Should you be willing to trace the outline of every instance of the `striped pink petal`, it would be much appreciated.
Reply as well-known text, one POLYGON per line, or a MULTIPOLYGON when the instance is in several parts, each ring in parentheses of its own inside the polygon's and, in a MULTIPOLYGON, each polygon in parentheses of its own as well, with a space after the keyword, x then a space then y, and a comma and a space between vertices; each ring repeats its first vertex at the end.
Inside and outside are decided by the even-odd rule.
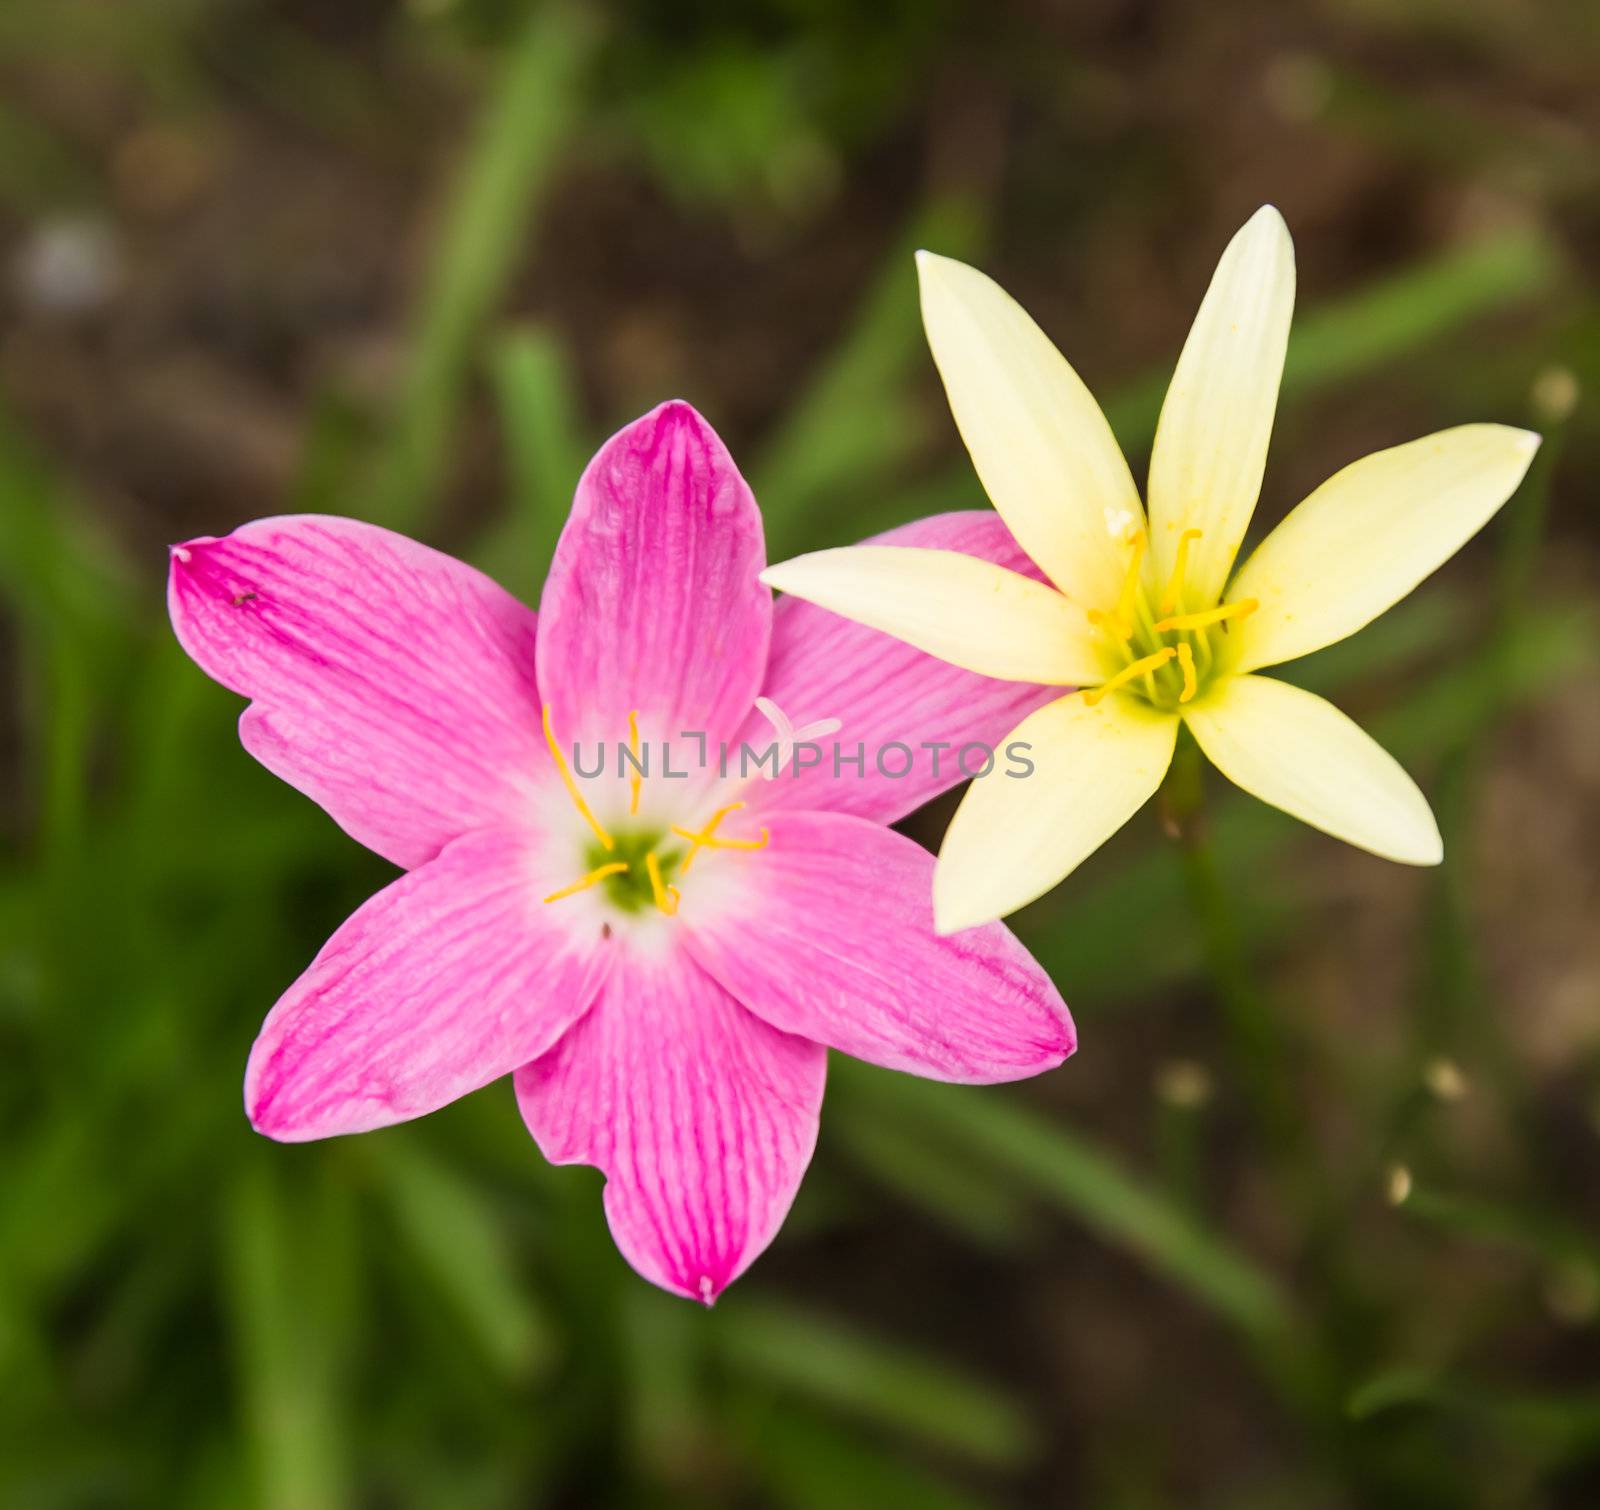
POLYGON ((516 1072, 520 1109, 535 1140, 552 1163, 589 1163, 606 1172, 605 1207, 611 1231, 624 1257, 640 1274, 670 1291, 710 1304, 770 1243, 791 1204, 815 1144, 825 1072, 825 1051, 814 1043, 780 1032, 749 1013, 679 951, 619 958, 592 1010, 546 1055, 516 1072))
POLYGON ((246 1108, 257 1130, 282 1141, 298 1141, 379 1128, 433 1111, 547 1051, 593 1000, 609 956, 569 937, 561 912, 543 905, 531 880, 535 843, 522 833, 482 832, 454 840, 438 857, 379 891, 343 924, 269 1014, 250 1056, 245 1085, 246 1108))
POLYGON ((606 442, 584 472, 543 593, 538 648, 539 685, 561 739, 615 741, 627 738, 629 714, 636 710, 647 742, 703 732, 713 742, 735 731, 752 706, 766 661, 771 619, 771 593, 757 581, 765 562, 761 518, 753 496, 716 433, 689 404, 671 401, 627 426, 606 442))
POLYGON ((354 838, 404 868, 420 865, 469 828, 521 820, 531 778, 544 762, 534 668, 536 616, 487 577, 456 560, 394 533, 349 519, 301 515, 255 521, 224 537, 195 539, 171 550, 168 606, 181 645, 215 681, 252 700, 240 722, 245 747, 274 773, 316 801, 354 838))
POLYGON ((939 1080, 984 1083, 1015 1080, 1054 1068, 1075 1050, 1071 1016, 1049 977, 1003 924, 993 923, 942 938, 934 933, 931 896, 933 856, 905 837, 854 815, 781 812, 764 815, 771 842, 743 868, 742 905, 703 929, 686 924, 688 949, 706 970, 753 1013, 785 1032, 798 1034, 867 1061, 939 1080))

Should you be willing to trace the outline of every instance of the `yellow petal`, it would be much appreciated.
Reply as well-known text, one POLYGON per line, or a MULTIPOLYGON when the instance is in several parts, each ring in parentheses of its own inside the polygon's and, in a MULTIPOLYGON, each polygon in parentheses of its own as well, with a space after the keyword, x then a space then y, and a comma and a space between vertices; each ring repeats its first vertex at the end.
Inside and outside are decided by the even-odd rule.
POLYGON ((1348 717, 1320 697, 1277 680, 1258 676, 1233 676, 1221 678, 1201 699, 1184 710, 1184 717, 1206 756, 1240 788, 1329 834, 1388 859, 1415 865, 1435 865, 1442 857, 1442 840, 1426 799, 1400 765, 1348 717))
POLYGON ((1099 645, 1084 613, 1049 586, 985 560, 954 551, 890 546, 858 546, 814 552, 768 568, 761 581, 874 629, 881 630, 954 665, 998 679, 1072 686, 1104 679, 1099 645))
POLYGON ((1152 580, 1166 582, 1184 529, 1201 530, 1188 555, 1186 600, 1193 606, 1208 606, 1218 600, 1258 499, 1273 422, 1295 294, 1294 247, 1278 210, 1266 205, 1234 237, 1223 254, 1189 334, 1163 404, 1151 459, 1149 482, 1152 580))
POLYGON ((987 493, 1021 547, 1060 588, 1085 608, 1113 604, 1128 560, 1126 540, 1145 520, 1128 466, 1097 403, 1073 369, 1023 309, 987 276, 965 264, 924 251, 917 255, 925 330, 959 430, 987 493))
POLYGON ((1324 483, 1282 521, 1246 562, 1229 591, 1230 599, 1255 597, 1261 607, 1235 625, 1229 644, 1238 670, 1247 671, 1303 655, 1348 636, 1391 606, 1452 555, 1487 522, 1518 486, 1541 442, 1536 434, 1502 425, 1471 424, 1446 431, 1360 459, 1324 483))
POLYGON ((992 773, 973 782, 948 828, 934 872, 935 928, 942 934, 981 924, 1014 911, 1051 888, 1125 823, 1158 788, 1172 759, 1179 720, 1128 697, 1114 694, 1090 709, 1079 694, 1064 697, 1028 716, 1003 743, 992 773), (1022 755, 1035 767, 1024 777, 1007 774, 1022 755))

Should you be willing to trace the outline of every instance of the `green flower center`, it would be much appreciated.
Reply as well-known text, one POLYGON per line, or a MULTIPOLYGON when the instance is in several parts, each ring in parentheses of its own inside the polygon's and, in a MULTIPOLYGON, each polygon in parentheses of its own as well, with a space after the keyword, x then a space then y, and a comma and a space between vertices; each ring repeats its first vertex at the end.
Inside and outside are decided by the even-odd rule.
POLYGON ((1163 711, 1174 711, 1195 698, 1210 681, 1223 651, 1230 620, 1246 616, 1259 606, 1256 599, 1186 610, 1183 594, 1189 546, 1202 532, 1192 529, 1182 532, 1171 577, 1154 603, 1141 577, 1147 541, 1142 533, 1134 539, 1131 557, 1116 607, 1108 611, 1090 610, 1088 619, 1103 637, 1110 671, 1104 683, 1083 693, 1089 707, 1113 691, 1124 691, 1163 711))
POLYGON ((585 865, 590 872, 614 865, 626 865, 626 870, 609 872, 600 883, 607 898, 620 912, 636 914, 655 907, 657 893, 648 860, 653 854, 660 887, 671 886, 687 850, 660 828, 617 831, 613 836, 614 848, 608 850, 596 840, 585 850, 585 865))

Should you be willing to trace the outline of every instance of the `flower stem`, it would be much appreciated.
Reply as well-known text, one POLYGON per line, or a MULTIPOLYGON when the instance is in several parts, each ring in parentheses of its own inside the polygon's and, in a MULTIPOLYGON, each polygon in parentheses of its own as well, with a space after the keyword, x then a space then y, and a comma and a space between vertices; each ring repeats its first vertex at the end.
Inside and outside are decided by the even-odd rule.
POLYGON ((1180 731, 1178 748, 1158 798, 1164 829, 1178 846, 1189 904, 1199 933, 1235 1071, 1260 1134, 1269 1148, 1283 1155, 1298 1141, 1299 1126, 1287 1077, 1281 1031, 1254 979, 1235 914, 1234 899, 1219 869, 1206 812, 1203 761, 1199 747, 1185 729, 1180 731))

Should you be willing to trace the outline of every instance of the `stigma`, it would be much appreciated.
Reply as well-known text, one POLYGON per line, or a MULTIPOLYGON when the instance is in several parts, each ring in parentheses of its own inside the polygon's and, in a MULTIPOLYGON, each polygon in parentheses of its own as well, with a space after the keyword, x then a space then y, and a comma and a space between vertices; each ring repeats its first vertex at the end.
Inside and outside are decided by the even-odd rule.
POLYGON ((724 817, 744 807, 744 802, 736 801, 717 810, 702 830, 696 832, 675 826, 670 830, 673 834, 690 842, 691 848, 682 865, 682 874, 687 874, 696 855, 703 848, 755 851, 765 848, 770 838, 769 831, 763 827, 758 840, 727 839, 717 835, 717 830, 724 817))

